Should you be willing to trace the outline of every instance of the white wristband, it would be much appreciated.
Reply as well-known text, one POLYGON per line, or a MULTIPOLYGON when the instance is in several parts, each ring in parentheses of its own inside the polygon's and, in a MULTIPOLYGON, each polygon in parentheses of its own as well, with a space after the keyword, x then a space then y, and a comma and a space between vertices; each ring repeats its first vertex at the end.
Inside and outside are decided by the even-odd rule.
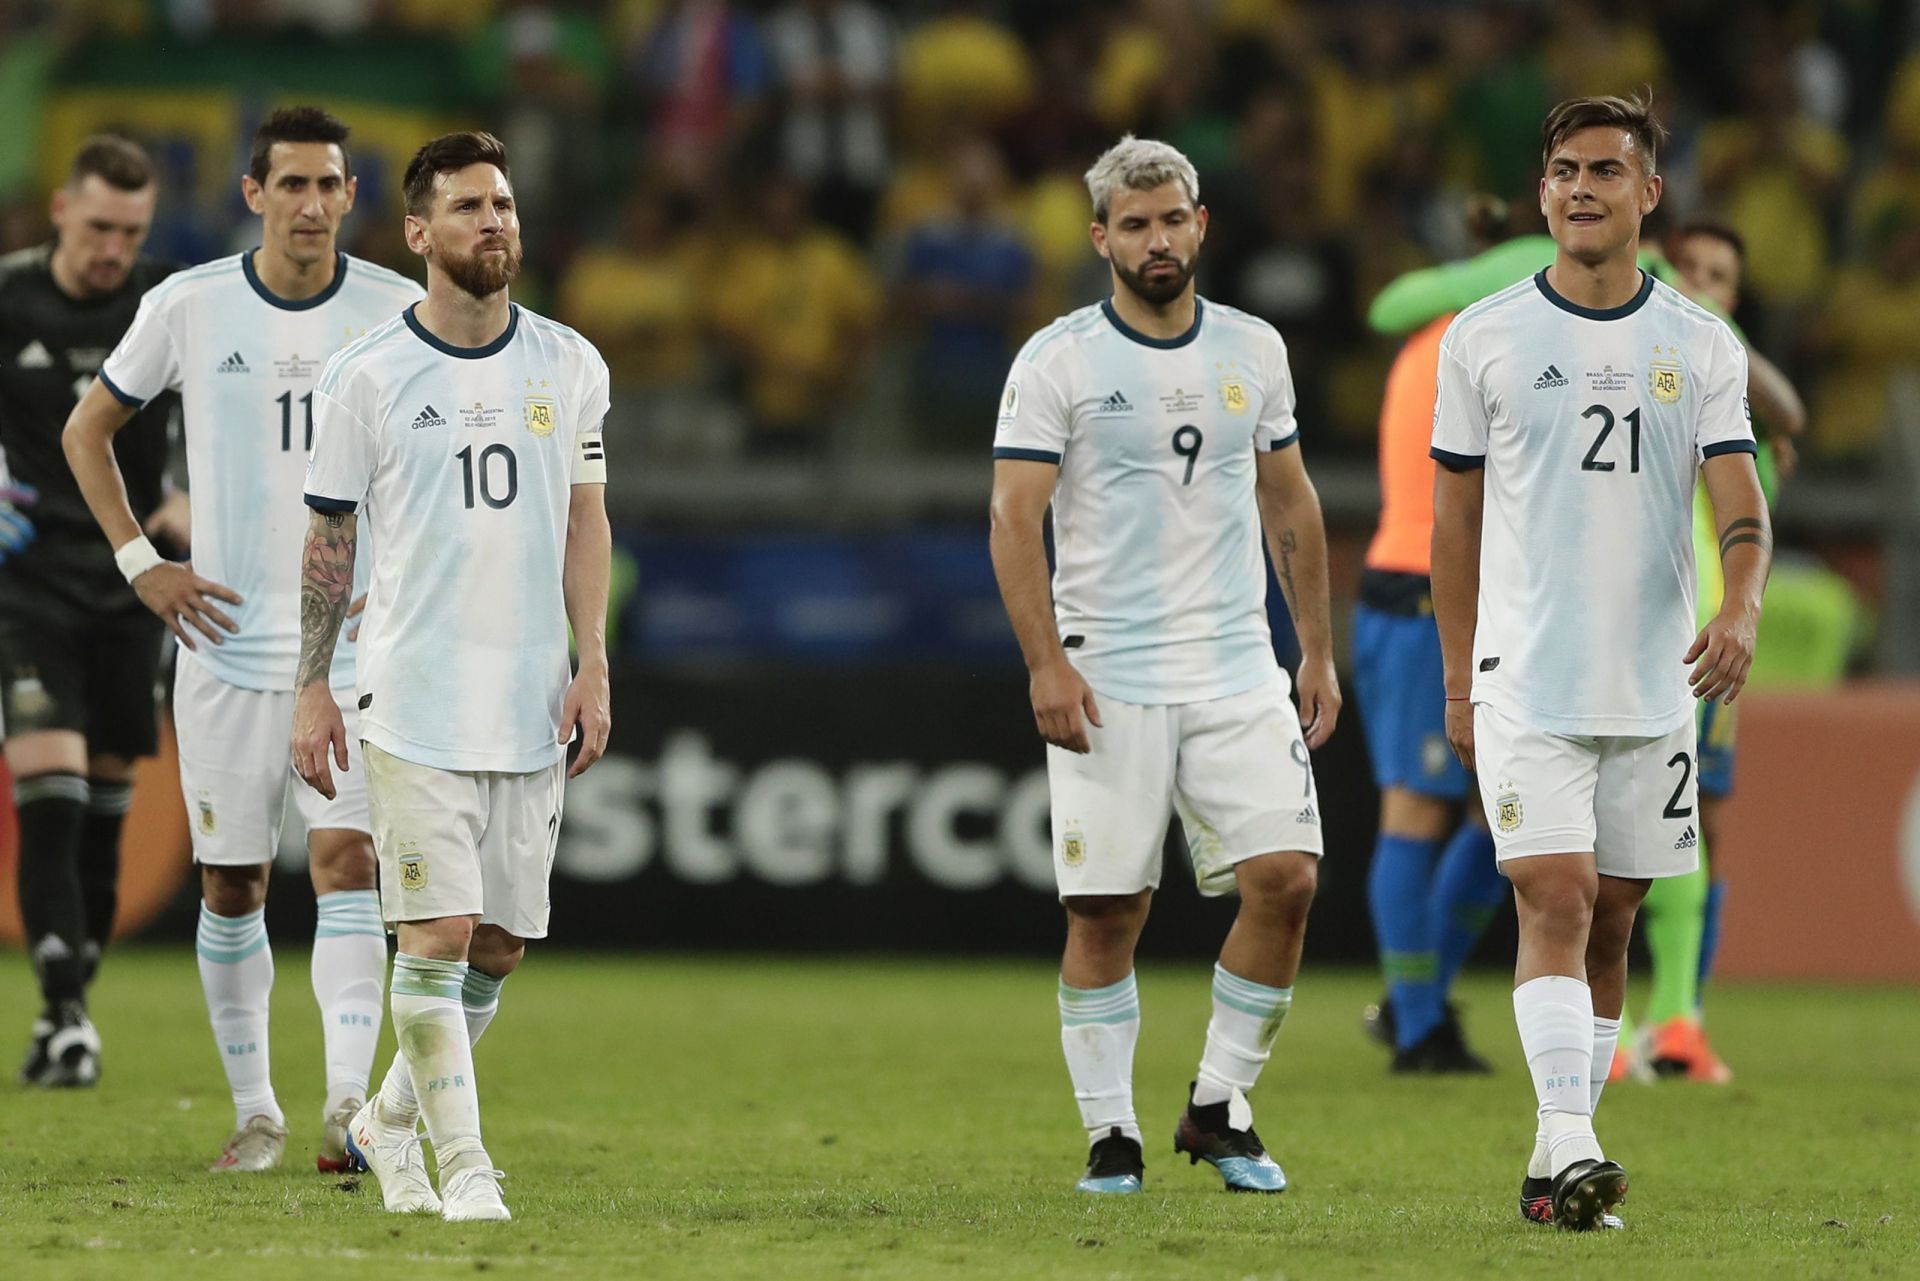
POLYGON ((130 585, 135 579, 149 570, 163 563, 165 558, 158 553, 147 537, 142 535, 126 543, 115 551, 116 565, 130 585))

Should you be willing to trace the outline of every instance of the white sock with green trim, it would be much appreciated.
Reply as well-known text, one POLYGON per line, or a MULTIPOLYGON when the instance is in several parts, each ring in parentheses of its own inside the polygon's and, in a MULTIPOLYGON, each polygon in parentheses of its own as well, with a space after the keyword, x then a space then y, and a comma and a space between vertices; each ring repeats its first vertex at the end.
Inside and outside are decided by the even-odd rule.
POLYGON ((450 1174, 471 1165, 489 1164, 481 1139, 479 1104, 469 1036, 462 1001, 462 985, 469 968, 465 961, 440 961, 402 953, 396 954, 390 999, 397 1036, 434 1152, 442 1184, 450 1174))
POLYGON ((275 970, 261 908, 240 917, 217 916, 202 903, 196 941, 198 965, 212 1029, 230 1087, 236 1115, 236 1130, 256 1115, 264 1115, 280 1126, 285 1119, 271 1086, 268 1008, 275 970))
POLYGON ((312 990, 321 1011, 326 1064, 327 1098, 325 1111, 330 1113, 346 1099, 365 1100, 383 1014, 387 949, 376 890, 338 891, 317 896, 318 915, 311 967, 312 990))
MULTIPOLYGON (((505 980, 474 969, 469 965, 462 986, 462 1007, 468 1031, 470 1048, 476 1045, 498 1011, 500 991, 505 980)), ((397 1052, 381 1087, 379 1117, 384 1123, 411 1129, 419 1122, 419 1107, 403 1053, 397 1052)))
POLYGON ((1131 974, 1113 984, 1098 989, 1077 989, 1061 981, 1058 990, 1062 1045, 1080 1112, 1091 1143, 1108 1136, 1115 1125, 1136 1142, 1143 1140, 1134 1112, 1131 1079, 1134 1053, 1140 1027, 1140 1012, 1135 977, 1131 974))
POLYGON ((1235 1088, 1246 1094, 1253 1089, 1291 1006, 1293 989, 1268 987, 1239 977, 1216 964, 1214 971, 1212 1016, 1191 1100, 1198 1107, 1230 1101, 1235 1088))

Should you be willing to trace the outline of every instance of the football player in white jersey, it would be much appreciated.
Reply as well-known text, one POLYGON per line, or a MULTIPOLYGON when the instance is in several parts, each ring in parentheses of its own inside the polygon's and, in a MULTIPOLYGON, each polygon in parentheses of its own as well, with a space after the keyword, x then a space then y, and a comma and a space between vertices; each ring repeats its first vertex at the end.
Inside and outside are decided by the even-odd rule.
MULTIPOLYGON (((282 744, 291 725, 298 638, 297 572, 302 524, 295 519, 312 425, 312 390, 327 357, 421 295, 414 282, 339 252, 336 237, 355 196, 344 125, 316 107, 275 112, 258 129, 242 194, 261 221, 261 247, 176 274, 145 296, 134 322, 68 420, 64 445, 76 479, 136 593, 180 640, 174 704, 182 783, 203 894, 197 951, 213 1031, 235 1104, 236 1128, 213 1170, 255 1172, 280 1165, 287 1131, 269 1072, 268 1007, 274 971, 263 915, 270 871, 293 771, 282 744), (113 436, 145 402, 169 389, 181 392, 192 497, 192 564, 163 561, 133 519, 113 454, 113 436)), ((381 1019, 386 947, 377 908, 375 865, 363 790, 347 791, 328 804, 295 787, 319 909, 311 978, 324 1029, 326 1089, 318 1168, 346 1170, 345 1124, 366 1096, 381 1019)), ((341 699, 351 699, 354 666, 348 649, 331 675, 341 699)))
POLYGON ((1174 1150, 1211 1163, 1234 1191, 1283 1192, 1287 1180, 1254 1131, 1247 1102, 1288 1010, 1323 841, 1308 753, 1331 735, 1342 702, 1331 655, 1324 529, 1318 499, 1302 463, 1285 345, 1269 323, 1198 297, 1192 279, 1208 222, 1192 164, 1168 144, 1125 137, 1086 174, 1093 205, 1092 243, 1111 266, 1112 297, 1043 328, 1017 356, 1002 398, 994 450, 991 551, 1000 589, 1030 673, 1034 719, 1047 744, 1056 878, 1068 925, 1058 993, 1063 1047, 1090 1146, 1081 1192, 1138 1193, 1144 1168, 1130 1080, 1140 1018, 1132 960, 1156 888, 1169 817, 1178 811, 1202 894, 1240 893, 1239 911, 1214 970, 1212 1019, 1174 1150), (1302 645, 1297 715, 1267 627, 1262 530, 1302 645), (1050 588, 1042 522, 1051 503, 1058 564, 1050 588))
POLYGON ((1563 102, 1545 120, 1540 206, 1559 249, 1552 267, 1459 313, 1442 342, 1432 452, 1437 461, 1431 576, 1443 648, 1448 739, 1478 780, 1500 862, 1515 888, 1520 930, 1513 1006, 1537 1099, 1535 1145, 1520 1198, 1523 1217, 1577 1230, 1619 1224, 1611 1209, 1626 1194, 1627 1173, 1604 1155, 1591 1124, 1618 1037, 1632 920, 1652 878, 1690 874, 1698 864, 1694 698, 1733 701, 1750 667, 1772 541, 1746 405, 1747 356, 1725 323, 1637 268, 1640 224, 1662 195, 1655 154, 1662 132, 1644 102, 1591 97, 1563 102), (1691 527, 1695 478, 1703 476, 1714 511, 1726 589, 1719 612, 1696 632, 1691 527))
POLYGON ((577 333, 509 302, 508 289, 521 261, 520 233, 503 145, 486 133, 457 133, 426 143, 406 170, 407 242, 428 263, 428 297, 334 358, 321 378, 305 503, 311 508, 302 587, 302 653, 292 751, 301 774, 323 796, 335 794, 334 766, 353 774, 350 731, 326 685, 327 667, 351 597, 360 511, 372 530, 372 582, 363 631, 358 708, 385 919, 398 927, 391 1004, 400 1050, 379 1091, 352 1121, 349 1144, 378 1179, 389 1211, 440 1212, 450 1221, 510 1219, 482 1139, 472 1048, 497 1009, 501 983, 548 928, 548 880, 558 838, 565 746, 579 728, 575 776, 603 754, 611 720, 605 629, 611 551, 601 430, 609 402, 608 367, 577 333), (436 1155, 439 1192, 426 1178, 416 1129, 423 1118, 436 1155), (578 675, 569 670, 568 624, 579 653, 578 675))

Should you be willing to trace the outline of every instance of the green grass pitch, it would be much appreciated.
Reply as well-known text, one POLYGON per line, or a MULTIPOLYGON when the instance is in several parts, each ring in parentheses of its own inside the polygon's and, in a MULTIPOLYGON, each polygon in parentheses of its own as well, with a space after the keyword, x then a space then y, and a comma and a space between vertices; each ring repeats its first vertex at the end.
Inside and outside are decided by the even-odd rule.
MULTIPOLYGON (((1392 1080, 1356 1020, 1378 983, 1366 973, 1308 970, 1256 1102, 1258 1127, 1295 1184, 1283 1198, 1227 1196, 1210 1170, 1174 1161, 1169 1138, 1205 1028, 1209 974, 1205 963, 1144 965, 1136 1095, 1149 1141, 1146 1195, 1097 1201, 1071 1193, 1083 1143, 1058 1047, 1053 968, 1043 963, 643 958, 535 954, 505 988, 501 1013, 477 1056, 485 1126, 515 1222, 459 1226, 384 1215, 374 1186, 313 1172, 322 1082, 304 946, 282 944, 273 1041, 276 1082, 291 1122, 288 1169, 261 1177, 205 1174, 232 1120, 188 949, 114 953, 93 1002, 106 1047, 104 1083, 91 1094, 0 1090, 0 1277, 19 1278, 536 1277, 733 1278, 1202 1278, 1213 1281, 1343 1278, 1828 1278, 1920 1276, 1920 1020, 1910 991, 1729 985, 1712 993, 1716 1043, 1740 1075, 1731 1087, 1616 1085, 1601 1105, 1601 1135, 1633 1174, 1627 1232, 1576 1236, 1521 1224, 1514 1205, 1532 1124, 1504 982, 1476 975, 1462 989, 1471 1034, 1500 1069, 1490 1081, 1392 1080)), ((21 1048, 32 1011, 24 962, 15 955, 0 1000, 7 1054, 21 1048)))

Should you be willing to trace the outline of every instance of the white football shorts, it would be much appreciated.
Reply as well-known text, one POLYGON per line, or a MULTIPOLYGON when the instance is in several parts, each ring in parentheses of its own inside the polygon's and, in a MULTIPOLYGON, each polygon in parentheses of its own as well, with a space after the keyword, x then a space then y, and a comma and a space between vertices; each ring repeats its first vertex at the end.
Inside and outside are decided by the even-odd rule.
POLYGON ((1104 727, 1088 726, 1091 753, 1082 755, 1049 745, 1047 750, 1056 880, 1060 896, 1130 895, 1159 885, 1168 820, 1176 810, 1183 824, 1195 879, 1202 895, 1219 896, 1235 890, 1234 864, 1259 855, 1287 851, 1323 853, 1322 829, 1311 765, 1285 675, 1277 670, 1272 680, 1246 692, 1202 703, 1141 706, 1094 693, 1104 727))
POLYGON ((271 862, 277 850, 289 793, 305 828, 369 832, 366 786, 357 737, 357 712, 352 691, 334 691, 347 729, 349 768, 345 773, 332 766, 337 796, 331 802, 308 786, 293 769, 290 744, 295 698, 293 691, 261 691, 236 686, 221 680, 183 651, 175 664, 174 713, 181 780, 196 863, 224 866, 248 866, 271 862))
POLYGON ((1599 873, 1633 880, 1690 874, 1698 866, 1697 761, 1695 720, 1690 716, 1680 728, 1659 737, 1565 736, 1530 727, 1484 702, 1474 705, 1475 752, 1479 787, 1500 861, 1549 854, 1593 852, 1599 873))
POLYGON ((373 835, 379 862, 382 913, 388 923, 477 915, 482 924, 494 925, 521 939, 545 938, 549 922, 549 880, 559 838, 565 763, 526 773, 446 771, 401 759, 370 743, 364 744, 373 835))

